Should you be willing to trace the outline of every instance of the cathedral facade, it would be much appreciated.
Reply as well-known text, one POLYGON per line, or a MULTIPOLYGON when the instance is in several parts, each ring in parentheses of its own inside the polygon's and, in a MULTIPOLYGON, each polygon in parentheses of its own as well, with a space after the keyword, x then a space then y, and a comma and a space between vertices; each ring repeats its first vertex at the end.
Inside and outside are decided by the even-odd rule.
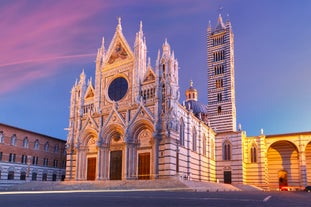
MULTIPOLYGON (((236 124, 235 88, 234 69, 234 38, 230 21, 223 22, 220 14, 215 29, 209 24, 207 31, 208 87, 208 104, 204 105, 198 101, 198 93, 192 81, 184 96, 179 90, 179 71, 178 62, 167 40, 165 40, 153 66, 147 56, 147 46, 141 23, 136 34, 133 50, 122 33, 121 19, 119 19, 113 38, 106 50, 104 38, 97 53, 94 85, 91 78, 87 80, 83 71, 71 90, 69 128, 67 142, 67 153, 66 180, 112 180, 169 178, 176 177, 193 180, 232 183, 246 183, 265 187, 271 183, 278 186, 280 177, 279 172, 284 171, 287 177, 287 182, 301 185, 307 183, 307 166, 304 167, 304 177, 302 177, 300 169, 303 162, 298 158, 294 172, 290 163, 287 167, 291 170, 277 163, 283 158, 275 154, 279 147, 285 154, 295 147, 284 147, 282 143, 271 143, 267 146, 267 137, 263 133, 256 137, 247 137, 245 132, 236 124), (273 183, 268 177, 273 174, 273 183)), ((307 145, 311 139, 311 134, 306 133, 304 139, 311 157, 311 144, 307 145)), ((299 157, 300 151, 296 150, 295 154, 299 157)))

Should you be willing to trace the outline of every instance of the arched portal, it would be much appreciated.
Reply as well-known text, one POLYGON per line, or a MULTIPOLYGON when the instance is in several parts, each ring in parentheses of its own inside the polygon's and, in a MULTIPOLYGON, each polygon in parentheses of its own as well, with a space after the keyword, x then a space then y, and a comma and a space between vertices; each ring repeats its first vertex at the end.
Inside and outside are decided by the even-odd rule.
POLYGON ((288 141, 277 141, 271 145, 268 149, 267 154, 268 164, 268 168, 269 184, 271 188, 274 188, 286 186, 299 186, 300 182, 299 159, 299 155, 297 147, 292 143, 288 141))

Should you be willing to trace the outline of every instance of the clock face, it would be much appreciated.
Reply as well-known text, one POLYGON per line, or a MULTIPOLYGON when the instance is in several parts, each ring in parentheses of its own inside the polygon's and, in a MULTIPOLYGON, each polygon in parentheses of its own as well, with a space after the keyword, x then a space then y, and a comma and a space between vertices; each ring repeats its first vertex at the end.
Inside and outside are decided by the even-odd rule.
POLYGON ((119 78, 114 79, 109 86, 108 91, 108 95, 110 99, 114 101, 118 101, 122 99, 126 94, 128 89, 128 83, 126 79, 122 77, 117 77, 119 78))

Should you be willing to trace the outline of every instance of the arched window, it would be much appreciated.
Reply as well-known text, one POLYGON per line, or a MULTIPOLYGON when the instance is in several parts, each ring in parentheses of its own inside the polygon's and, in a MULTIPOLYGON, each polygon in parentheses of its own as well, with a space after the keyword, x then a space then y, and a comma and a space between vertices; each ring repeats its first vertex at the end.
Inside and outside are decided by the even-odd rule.
POLYGON ((222 110, 221 106, 218 106, 218 114, 221 114, 222 110))
POLYGON ((231 156, 232 158, 231 153, 232 153, 231 150, 232 147, 230 141, 226 140, 223 145, 223 160, 231 160, 231 156))
POLYGON ((37 150, 39 149, 39 143, 38 138, 34 143, 34 149, 37 150))
POLYGON ((215 143, 213 138, 211 141, 211 159, 214 160, 215 160, 215 143))
POLYGON ((253 144, 253 147, 252 145, 250 153, 251 155, 251 163, 257 163, 257 148, 255 144, 253 144))
POLYGON ((47 153, 49 149, 49 143, 47 141, 44 146, 44 149, 47 153))
POLYGON ((16 141, 17 139, 15 133, 11 138, 11 144, 12 146, 16 146, 16 141))
POLYGON ((192 133, 192 149, 193 151, 197 151, 197 133, 195 128, 193 128, 192 133))
POLYGON ((203 155, 206 156, 206 137, 204 134, 203 139, 203 155))
POLYGON ((185 131, 184 133, 185 127, 183 119, 181 119, 180 124, 180 138, 179 142, 180 140, 180 145, 183 146, 185 146, 185 141, 184 137, 185 131))
POLYGON ((24 148, 28 148, 28 144, 29 142, 27 137, 25 137, 23 141, 23 146, 24 148))
POLYGON ((0 143, 4 143, 4 138, 3 131, 0 131, 0 143))
POLYGON ((54 147, 54 153, 58 153, 59 151, 59 145, 57 143, 54 147))

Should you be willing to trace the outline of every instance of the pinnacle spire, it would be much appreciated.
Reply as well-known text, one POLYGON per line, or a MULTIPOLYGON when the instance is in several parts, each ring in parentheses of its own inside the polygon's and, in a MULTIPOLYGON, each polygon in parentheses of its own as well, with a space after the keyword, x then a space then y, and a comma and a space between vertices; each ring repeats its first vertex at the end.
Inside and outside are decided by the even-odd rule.
POLYGON ((219 15, 216 27, 216 31, 220 30, 225 29, 225 24, 224 26, 223 20, 221 14, 219 14, 219 15))
POLYGON ((118 30, 122 31, 121 21, 121 17, 118 17, 118 21, 117 30, 118 30))

